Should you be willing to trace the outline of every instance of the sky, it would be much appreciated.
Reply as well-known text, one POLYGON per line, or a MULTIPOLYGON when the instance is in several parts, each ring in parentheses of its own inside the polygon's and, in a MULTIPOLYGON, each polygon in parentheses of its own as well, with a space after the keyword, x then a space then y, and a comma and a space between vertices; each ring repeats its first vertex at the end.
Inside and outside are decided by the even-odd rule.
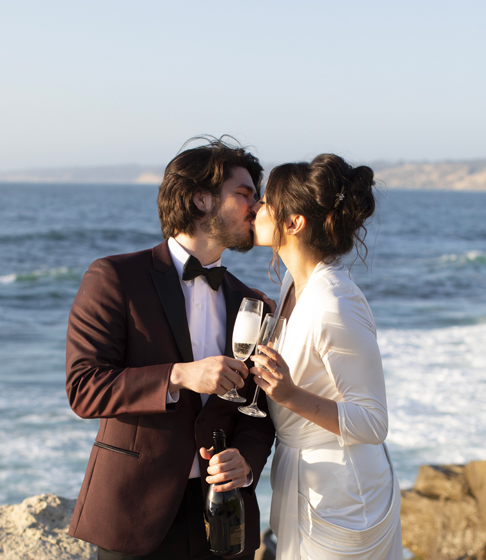
POLYGON ((486 158, 486 2, 482 0, 298 0, 247 0, 240 2, 225 0, 132 0, 0 0, 0 171, 59 167, 136 164, 165 166, 190 136, 231 134, 254 152, 264 163, 304 160, 323 152, 335 152, 352 162, 446 160, 486 158))

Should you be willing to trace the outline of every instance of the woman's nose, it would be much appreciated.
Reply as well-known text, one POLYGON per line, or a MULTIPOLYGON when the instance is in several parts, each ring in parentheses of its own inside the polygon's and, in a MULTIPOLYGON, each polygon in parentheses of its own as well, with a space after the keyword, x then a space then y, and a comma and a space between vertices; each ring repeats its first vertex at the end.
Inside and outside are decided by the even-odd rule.
POLYGON ((256 212, 257 214, 259 207, 262 205, 258 202, 260 201, 255 201, 255 202, 251 204, 251 210, 256 216, 256 212))

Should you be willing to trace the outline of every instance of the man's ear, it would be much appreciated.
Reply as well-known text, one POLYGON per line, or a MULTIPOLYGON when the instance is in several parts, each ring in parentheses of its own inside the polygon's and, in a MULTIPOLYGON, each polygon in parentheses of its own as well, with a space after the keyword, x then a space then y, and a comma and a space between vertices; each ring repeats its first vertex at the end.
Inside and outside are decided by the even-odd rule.
POLYGON ((210 193, 203 191, 197 191, 193 196, 193 201, 197 208, 201 211, 205 213, 212 209, 212 198, 210 193))
POLYGON ((303 231, 306 225, 306 220, 304 216, 300 215, 293 214, 288 217, 286 221, 286 233, 289 235, 295 235, 303 231))

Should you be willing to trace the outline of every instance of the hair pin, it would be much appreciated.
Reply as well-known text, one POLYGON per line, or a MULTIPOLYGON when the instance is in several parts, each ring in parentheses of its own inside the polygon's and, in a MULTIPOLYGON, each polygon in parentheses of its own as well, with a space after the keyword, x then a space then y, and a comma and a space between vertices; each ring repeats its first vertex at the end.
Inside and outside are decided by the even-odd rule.
POLYGON ((336 201, 334 207, 335 208, 337 208, 341 201, 345 198, 344 191, 344 184, 341 190, 341 192, 336 194, 336 201))

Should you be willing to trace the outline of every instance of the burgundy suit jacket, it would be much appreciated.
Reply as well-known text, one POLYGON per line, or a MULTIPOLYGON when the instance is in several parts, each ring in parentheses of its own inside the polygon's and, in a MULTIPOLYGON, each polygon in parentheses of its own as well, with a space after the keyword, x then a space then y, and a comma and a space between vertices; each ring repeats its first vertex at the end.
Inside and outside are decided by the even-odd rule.
MULTIPOLYGON (((179 402, 167 405, 166 399, 171 367, 174 363, 193 361, 193 357, 182 289, 166 241, 152 249, 130 254, 113 256, 95 261, 84 276, 71 310, 67 338, 67 393, 71 407, 81 418, 100 418, 100 427, 90 458, 69 531, 70 535, 110 550, 135 555, 145 555, 157 548, 172 523, 182 498, 196 450, 202 446, 211 447, 213 429, 222 428, 226 432, 228 446, 237 448, 249 463, 253 473, 253 485, 241 490, 246 510, 246 555, 258 548, 260 543, 259 512, 254 490, 271 449, 275 431, 270 420, 249 417, 238 412, 236 404, 211 395, 203 408, 199 393, 181 389, 179 402)), ((242 297, 259 297, 227 271, 222 285, 226 303, 227 325, 225 355, 232 356, 231 340, 234 323, 242 297)), ((239 393, 251 400, 256 385, 250 374, 239 393)), ((208 491, 204 476, 208 463, 199 457, 203 492, 208 491)), ((264 394, 258 406, 267 409, 264 394)))

